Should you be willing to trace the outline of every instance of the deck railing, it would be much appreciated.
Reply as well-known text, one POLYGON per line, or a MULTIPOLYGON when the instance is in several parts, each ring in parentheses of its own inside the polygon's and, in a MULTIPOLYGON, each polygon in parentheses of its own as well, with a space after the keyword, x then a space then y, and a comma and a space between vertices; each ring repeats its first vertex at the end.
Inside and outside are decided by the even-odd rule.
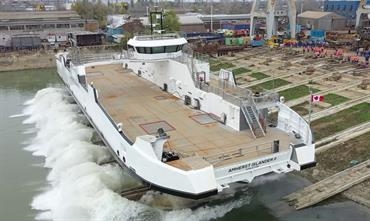
POLYGON ((232 160, 232 159, 246 156, 251 155, 254 157, 257 155, 258 156, 262 156, 264 155, 273 153, 273 144, 270 142, 265 142, 267 143, 262 143, 258 145, 252 146, 242 147, 236 150, 222 152, 217 154, 209 155, 202 158, 205 160, 215 166, 227 160, 232 160))
POLYGON ((82 49, 78 48, 71 48, 68 54, 68 58, 71 59, 72 63, 76 65, 86 64, 87 63, 99 61, 110 60, 118 59, 122 58, 120 53, 111 51, 112 52, 107 52, 103 50, 92 51, 87 48, 82 49))

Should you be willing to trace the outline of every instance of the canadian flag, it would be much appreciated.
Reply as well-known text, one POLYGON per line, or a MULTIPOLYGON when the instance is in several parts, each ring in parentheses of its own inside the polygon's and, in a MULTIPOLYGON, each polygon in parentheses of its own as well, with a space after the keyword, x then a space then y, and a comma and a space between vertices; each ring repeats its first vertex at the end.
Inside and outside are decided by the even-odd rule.
POLYGON ((314 102, 319 102, 324 100, 324 96, 320 95, 311 95, 311 101, 314 102))

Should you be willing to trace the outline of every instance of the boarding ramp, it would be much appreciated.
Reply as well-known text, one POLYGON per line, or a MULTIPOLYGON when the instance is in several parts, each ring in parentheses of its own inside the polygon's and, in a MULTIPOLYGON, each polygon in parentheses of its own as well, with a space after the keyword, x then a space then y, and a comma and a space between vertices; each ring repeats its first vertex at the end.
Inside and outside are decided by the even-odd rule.
POLYGON ((285 199, 298 210, 314 205, 320 202, 345 190, 370 178, 370 160, 367 161, 340 172, 321 181, 311 185, 297 192, 291 194, 283 198, 285 199))

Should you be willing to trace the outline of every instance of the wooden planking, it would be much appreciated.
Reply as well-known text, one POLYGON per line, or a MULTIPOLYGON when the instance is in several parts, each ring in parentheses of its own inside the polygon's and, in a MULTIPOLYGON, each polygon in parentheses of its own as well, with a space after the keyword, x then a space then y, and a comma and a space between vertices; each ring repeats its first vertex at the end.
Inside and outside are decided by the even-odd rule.
POLYGON ((311 185, 301 190, 284 197, 287 200, 293 203, 294 207, 298 210, 314 205, 320 202, 349 188, 370 178, 370 160, 369 160, 347 169, 325 179, 321 181, 311 185))

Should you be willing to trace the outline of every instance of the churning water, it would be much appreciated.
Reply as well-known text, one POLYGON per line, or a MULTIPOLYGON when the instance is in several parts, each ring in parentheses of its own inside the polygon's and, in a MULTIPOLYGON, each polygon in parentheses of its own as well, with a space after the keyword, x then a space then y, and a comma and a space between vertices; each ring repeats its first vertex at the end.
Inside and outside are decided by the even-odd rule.
MULTIPOLYGON (((35 155, 46 157, 44 167, 51 169, 47 177, 48 185, 42 193, 33 199, 32 208, 40 211, 36 219, 57 220, 91 220, 104 221, 145 220, 208 220, 220 217, 234 208, 240 207, 249 202, 250 197, 246 195, 236 200, 215 205, 198 207, 197 209, 182 209, 167 211, 157 208, 155 204, 161 204, 161 202, 156 202, 155 198, 162 198, 156 193, 148 193, 138 202, 131 201, 122 197, 117 193, 124 187, 136 185, 136 181, 128 175, 116 164, 101 164, 111 160, 111 156, 105 146, 96 145, 90 142, 95 131, 86 124, 86 120, 76 104, 70 102, 69 96, 64 90, 55 88, 47 88, 37 92, 34 98, 26 102, 23 114, 27 116, 23 123, 33 125, 36 130, 36 135, 25 148, 35 155)), ((174 204, 182 204, 180 198, 172 197, 172 201, 166 196, 166 200, 174 204)))

